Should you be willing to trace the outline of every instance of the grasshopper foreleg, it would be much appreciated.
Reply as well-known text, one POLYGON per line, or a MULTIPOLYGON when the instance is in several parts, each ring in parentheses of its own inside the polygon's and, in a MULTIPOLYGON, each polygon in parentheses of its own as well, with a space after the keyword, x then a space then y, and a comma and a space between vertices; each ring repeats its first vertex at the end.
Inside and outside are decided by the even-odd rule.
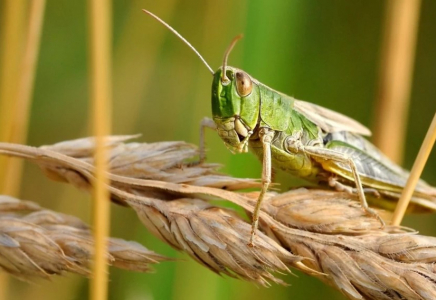
POLYGON ((331 160, 348 164, 349 167, 353 175, 356 186, 356 191, 360 200, 362 208, 366 211, 366 213, 377 218, 384 227, 385 223, 375 211, 368 206, 360 178, 360 177, 357 171, 357 168, 352 158, 342 153, 337 152, 332 150, 318 147, 308 146, 304 146, 303 151, 307 154, 311 156, 316 157, 327 160, 331 160))
POLYGON ((199 163, 203 163, 204 162, 206 158, 205 133, 205 129, 208 128, 215 130, 217 129, 215 122, 211 119, 207 117, 206 117, 204 118, 203 118, 200 124, 200 138, 199 157, 199 163))
POLYGON ((266 193, 271 182, 271 143, 275 132, 267 128, 261 128, 259 131, 259 137, 262 143, 263 148, 262 173, 262 188, 258 198, 253 212, 252 223, 252 229, 249 243, 248 245, 252 247, 254 246, 254 240, 258 226, 259 213, 260 211, 262 201, 266 193))

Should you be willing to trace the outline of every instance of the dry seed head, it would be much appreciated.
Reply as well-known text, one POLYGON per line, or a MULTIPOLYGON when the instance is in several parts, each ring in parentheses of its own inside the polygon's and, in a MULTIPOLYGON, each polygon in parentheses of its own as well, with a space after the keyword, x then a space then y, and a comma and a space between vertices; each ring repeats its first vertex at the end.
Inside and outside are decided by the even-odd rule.
MULTIPOLYGON (((7 196, 0 196, 0 268, 12 275, 23 280, 30 280, 36 277, 48 278, 55 274, 61 274, 66 271, 89 276, 88 266, 93 254, 93 238, 86 224, 74 217, 48 210, 44 210, 34 203, 23 201, 7 196)), ((137 242, 129 242, 119 239, 109 238, 107 255, 111 264, 116 267, 133 271, 148 272, 152 270, 150 265, 166 259, 164 257, 148 250, 137 242)))
MULTIPOLYGON (((253 184, 254 181, 226 178, 224 186, 214 187, 213 176, 206 185, 198 186, 186 184, 200 182, 197 178, 217 175, 212 167, 183 162, 192 153, 183 142, 160 144, 126 144, 119 142, 111 145, 112 157, 118 160, 115 170, 122 171, 118 175, 110 174, 111 184, 109 188, 113 198, 132 207, 145 225, 151 232, 172 246, 188 253, 198 261, 214 271, 266 285, 268 281, 281 282, 271 272, 283 272, 289 267, 295 267, 335 287, 350 299, 436 299, 436 280, 434 264, 436 260, 436 239, 399 227, 386 227, 381 229, 373 218, 368 217, 353 198, 344 193, 332 191, 299 189, 282 194, 269 194, 260 215, 263 234, 259 233, 258 247, 252 248, 246 247, 250 225, 241 217, 231 211, 213 206, 206 201, 212 199, 226 199, 252 212, 256 193, 238 193, 222 189, 227 185, 235 187, 253 184), (159 150, 161 154, 143 156, 142 151, 148 147, 159 150), (141 179, 141 167, 146 177, 152 175, 161 180, 141 179), (159 155, 165 155, 167 161, 159 160, 159 155), (167 178, 173 181, 161 181, 167 178)), ((0 143, 0 153, 27 158, 58 179, 89 188, 93 178, 93 167, 89 164, 91 157, 76 154, 80 159, 54 152, 49 146, 43 149, 0 143)), ((81 151, 92 153, 92 149, 77 148, 81 151)), ((71 150, 76 142, 70 141, 71 150)))

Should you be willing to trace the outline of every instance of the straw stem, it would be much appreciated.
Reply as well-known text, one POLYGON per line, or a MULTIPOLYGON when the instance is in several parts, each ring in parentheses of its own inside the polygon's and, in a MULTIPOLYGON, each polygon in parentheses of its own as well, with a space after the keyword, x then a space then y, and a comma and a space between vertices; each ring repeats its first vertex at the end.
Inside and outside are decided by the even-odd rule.
MULTIPOLYGON (((22 45, 25 33, 24 28, 26 12, 26 5, 25 1, 10 0, 6 2, 5 6, 4 17, 5 21, 4 38, 4 54, 2 58, 2 73, 0 101, 1 112, 0 119, 1 125, 0 140, 19 143, 25 143, 27 136, 27 131, 30 107, 36 70, 36 63, 38 55, 45 7, 45 0, 36 0, 31 2, 29 20, 24 52, 24 56, 22 58, 22 45)), ((22 160, 1 157, 0 160, 0 176, 1 192, 10 195, 17 195, 21 184, 22 166, 22 160)), ((5 299, 7 292, 7 281, 4 274, 0 274, 0 299, 5 299)))
MULTIPOLYGON (((46 0, 33 0, 30 5, 30 14, 26 40, 23 58, 21 64, 21 70, 18 81, 18 88, 16 100, 13 104, 12 110, 8 112, 13 117, 13 121, 7 129, 7 140, 16 143, 25 143, 27 138, 30 109, 35 79, 38 54, 39 54, 45 7, 46 0)), ((21 184, 22 168, 22 161, 14 159, 7 159, 4 170, 5 174, 3 182, 3 193, 16 196, 19 190, 21 184)))
POLYGON ((420 177, 431 151, 436 139, 436 115, 435 113, 431 124, 413 166, 408 180, 400 198, 392 219, 392 225, 399 225, 403 219, 404 215, 413 193, 416 185, 420 177))
POLYGON ((387 4, 384 42, 382 51, 379 88, 378 102, 375 119, 374 142, 379 148, 383 152, 395 162, 400 164, 403 154, 403 149, 407 120, 407 115, 412 81, 414 60, 418 26, 420 5, 420 0, 411 1, 407 0, 390 0, 387 4))
POLYGON ((108 277, 107 279, 108 268, 106 262, 106 240, 109 230, 109 215, 110 217, 109 195, 106 186, 108 182, 106 174, 107 168, 107 152, 105 148, 105 140, 104 136, 108 134, 110 130, 110 120, 111 110, 110 105, 112 97, 111 92, 111 8, 109 0, 89 0, 90 15, 90 57, 91 101, 93 121, 93 130, 96 137, 95 162, 96 169, 94 187, 94 208, 93 213, 94 219, 93 224, 95 244, 95 251, 93 275, 90 292, 90 299, 99 300, 107 299, 108 277))

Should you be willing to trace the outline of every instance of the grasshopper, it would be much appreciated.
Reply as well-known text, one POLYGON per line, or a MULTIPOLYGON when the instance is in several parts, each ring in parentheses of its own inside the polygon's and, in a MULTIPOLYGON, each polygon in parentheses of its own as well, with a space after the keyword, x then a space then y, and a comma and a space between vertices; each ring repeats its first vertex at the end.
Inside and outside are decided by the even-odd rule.
MULTIPOLYGON (((235 37, 225 53, 222 66, 215 73, 195 48, 172 27, 150 12, 143 10, 164 25, 190 47, 203 62, 212 74, 212 119, 205 118, 201 123, 200 144, 200 161, 205 160, 204 141, 204 128, 208 127, 215 130, 232 153, 243 153, 251 149, 262 162, 262 186, 252 215, 252 228, 249 245, 253 246, 261 205, 270 184, 272 169, 277 168, 319 185, 324 183, 338 190, 343 190, 357 194, 362 207, 366 213, 379 219, 382 227, 385 223, 367 203, 365 193, 373 194, 388 201, 397 200, 406 183, 409 173, 392 162, 367 140, 361 136, 371 136, 370 130, 356 121, 346 116, 315 104, 299 100, 279 92, 263 84, 242 70, 227 65, 227 59, 235 44, 242 36, 235 37)), ((414 204, 428 210, 436 210, 436 189, 420 180, 411 199, 414 204)))

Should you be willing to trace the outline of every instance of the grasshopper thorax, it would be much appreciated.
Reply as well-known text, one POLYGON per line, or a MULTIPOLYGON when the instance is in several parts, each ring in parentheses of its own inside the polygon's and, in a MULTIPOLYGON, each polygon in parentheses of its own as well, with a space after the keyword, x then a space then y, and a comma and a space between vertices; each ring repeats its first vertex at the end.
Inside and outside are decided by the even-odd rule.
POLYGON ((239 69, 228 66, 226 68, 226 77, 222 73, 222 68, 218 69, 214 74, 212 86, 212 111, 213 119, 217 126, 217 132, 229 149, 234 152, 247 152, 248 141, 258 123, 259 118, 260 100, 260 93, 258 83, 245 72, 239 69))

